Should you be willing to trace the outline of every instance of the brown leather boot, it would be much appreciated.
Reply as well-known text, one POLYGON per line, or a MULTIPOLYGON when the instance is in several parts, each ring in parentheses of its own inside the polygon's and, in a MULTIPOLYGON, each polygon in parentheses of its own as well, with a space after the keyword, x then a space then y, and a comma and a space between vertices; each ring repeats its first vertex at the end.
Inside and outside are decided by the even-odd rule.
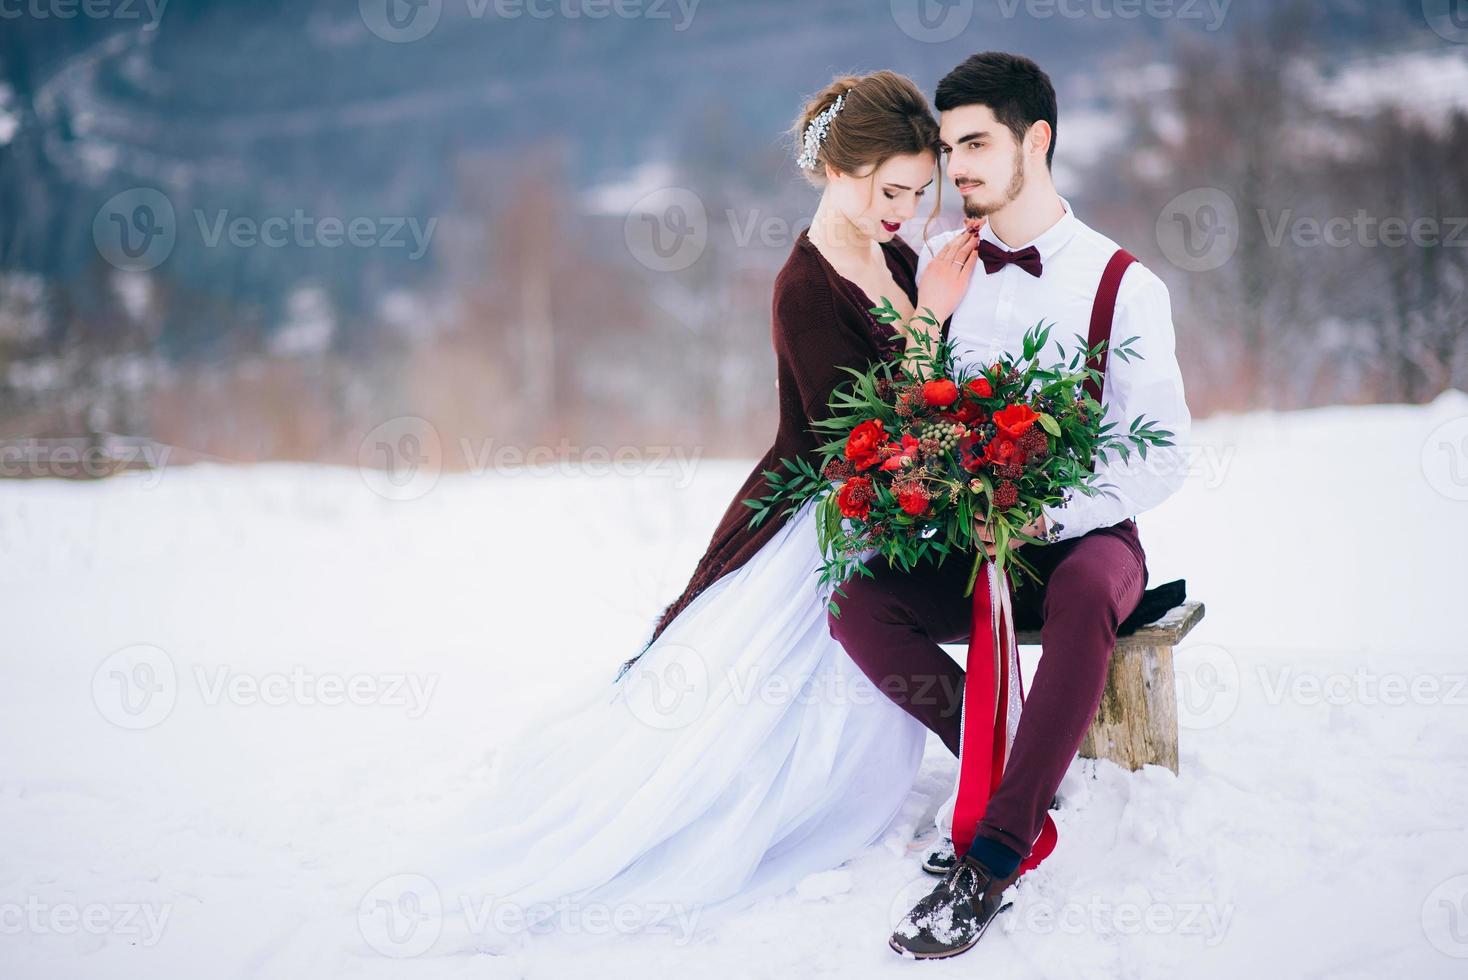
POLYGON ((1019 878, 1021 873, 1018 869, 1008 878, 998 878, 979 860, 966 853, 930 894, 918 902, 902 921, 889 939, 889 946, 900 955, 916 958, 944 958, 960 954, 977 943, 993 918, 1012 903, 1002 901, 1005 890, 1019 878))

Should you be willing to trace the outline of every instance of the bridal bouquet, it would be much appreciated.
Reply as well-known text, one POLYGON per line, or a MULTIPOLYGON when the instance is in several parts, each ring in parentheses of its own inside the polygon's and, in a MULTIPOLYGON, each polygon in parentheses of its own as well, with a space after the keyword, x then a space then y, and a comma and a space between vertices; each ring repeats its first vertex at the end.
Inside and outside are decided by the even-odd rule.
MULTIPOLYGON (((1035 569, 1008 548, 1012 540, 1045 544, 1023 530, 1040 516, 1042 506, 1063 504, 1077 491, 1091 496, 1100 491, 1093 465, 1113 451, 1128 459, 1134 450, 1145 459, 1149 446, 1170 446, 1171 433, 1138 416, 1125 434, 1114 431, 1115 423, 1102 424, 1103 407, 1086 389, 1088 381, 1097 392, 1102 373, 1091 365, 1107 343, 1085 350, 1085 338, 1069 359, 1057 341, 1057 362, 1045 367, 1039 362, 1051 330, 1042 322, 1026 332, 1018 360, 1004 356, 982 370, 956 364, 952 345, 918 330, 902 359, 878 363, 863 372, 844 367, 854 377, 836 388, 829 401, 831 415, 813 426, 831 437, 818 447, 819 467, 804 458, 780 460, 783 472, 764 471, 770 494, 742 502, 754 510, 753 527, 783 503, 790 514, 815 497, 823 584, 846 582, 853 573, 874 577, 863 557, 871 548, 905 571, 924 560, 941 562, 956 551, 977 553, 964 595, 970 595, 986 553, 975 526, 981 523, 994 544, 996 569, 1017 582, 1016 568, 1039 581, 1035 569)), ((902 318, 886 298, 872 311, 882 323, 901 323, 902 318)), ((1132 336, 1109 352, 1123 360, 1141 356, 1129 346, 1132 336)), ((913 316, 937 328, 931 309, 913 316)), ((834 598, 827 607, 837 616, 841 615, 834 598)))

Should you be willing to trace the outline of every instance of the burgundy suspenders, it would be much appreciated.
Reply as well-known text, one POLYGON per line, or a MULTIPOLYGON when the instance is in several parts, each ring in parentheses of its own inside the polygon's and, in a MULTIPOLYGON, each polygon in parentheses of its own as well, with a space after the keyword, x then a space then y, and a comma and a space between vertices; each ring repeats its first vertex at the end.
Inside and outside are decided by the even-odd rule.
POLYGON ((1103 340, 1108 341, 1108 349, 1088 363, 1102 374, 1101 385, 1097 385, 1093 379, 1088 378, 1084 385, 1084 391, 1100 403, 1105 379, 1116 300, 1121 280, 1128 266, 1137 259, 1123 248, 1118 248, 1105 267, 1095 298, 1090 322, 1087 349, 1092 348, 1103 340))

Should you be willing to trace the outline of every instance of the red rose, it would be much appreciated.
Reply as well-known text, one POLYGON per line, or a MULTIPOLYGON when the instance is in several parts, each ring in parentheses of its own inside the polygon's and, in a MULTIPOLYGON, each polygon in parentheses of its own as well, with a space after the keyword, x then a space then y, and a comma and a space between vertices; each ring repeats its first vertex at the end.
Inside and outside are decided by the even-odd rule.
POLYGON ((898 488, 897 499, 900 507, 905 513, 915 516, 920 515, 927 509, 930 499, 924 488, 919 484, 909 484, 898 488))
POLYGON ((984 419, 984 413, 980 405, 965 400, 951 416, 951 420, 963 423, 965 425, 972 425, 984 419))
POLYGON ((853 477, 845 482, 839 489, 837 495, 838 507, 844 517, 866 519, 869 514, 873 497, 871 480, 865 477, 853 477))
POLYGON ((966 386, 967 389, 972 396, 978 398, 988 398, 993 396, 992 387, 988 378, 982 375, 969 381, 966 386))
POLYGON ((959 392, 954 382, 948 379, 935 379, 924 383, 922 389, 923 399, 931 406, 937 408, 944 408, 953 403, 958 398, 959 392))
POLYGON ((1001 435, 993 438, 984 448, 984 462, 996 466, 1005 465, 1013 462, 1017 450, 1014 442, 1001 435))
POLYGON ((993 419, 1000 432, 1011 440, 1016 440, 1032 427, 1039 416, 1026 404, 1015 404, 1006 407, 994 413, 993 419))
POLYGON ((862 422, 848 436, 845 451, 846 458, 854 462, 858 469, 868 469, 878 461, 875 453, 886 437, 882 421, 873 419, 862 422))

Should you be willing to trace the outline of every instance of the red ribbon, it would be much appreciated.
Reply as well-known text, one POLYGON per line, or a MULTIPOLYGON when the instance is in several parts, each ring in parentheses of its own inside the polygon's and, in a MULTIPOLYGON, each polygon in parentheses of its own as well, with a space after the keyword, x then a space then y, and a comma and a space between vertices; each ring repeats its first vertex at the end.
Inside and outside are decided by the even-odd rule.
MULTIPOLYGON (((971 845, 990 798, 1000 785, 1012 745, 1009 705, 1010 685, 1012 677, 1023 706, 1024 690, 1019 668, 1008 579, 991 560, 983 559, 983 574, 976 579, 973 591, 973 623, 968 647, 961 726, 958 790, 952 820, 952 835, 956 852, 961 858, 971 845)), ((1058 839, 1057 827, 1047 811, 1041 831, 1020 866, 1021 872, 1033 869, 1053 851, 1058 839)))

